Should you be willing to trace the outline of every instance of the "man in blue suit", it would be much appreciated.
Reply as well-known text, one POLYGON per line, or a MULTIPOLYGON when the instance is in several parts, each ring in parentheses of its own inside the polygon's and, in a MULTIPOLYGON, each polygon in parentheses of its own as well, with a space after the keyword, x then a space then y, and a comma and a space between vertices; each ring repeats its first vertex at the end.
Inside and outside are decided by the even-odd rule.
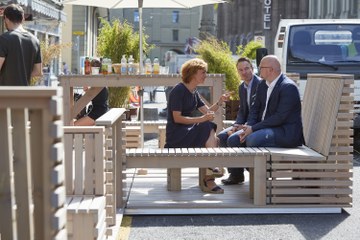
POLYGON ((303 131, 301 115, 301 102, 298 88, 294 81, 285 76, 281 71, 280 63, 277 57, 273 55, 268 55, 261 60, 259 68, 260 75, 265 81, 259 83, 254 102, 251 108, 247 124, 244 128, 244 132, 240 134, 240 142, 246 142, 246 146, 251 147, 294 147, 304 145, 303 131))
MULTIPOLYGON (((235 123, 230 127, 221 131, 218 135, 220 142, 220 147, 239 147, 243 145, 240 143, 239 132, 247 121, 248 116, 250 107, 254 100, 254 96, 256 91, 257 86, 260 80, 255 74, 254 76, 253 67, 251 62, 248 58, 242 57, 238 59, 236 66, 240 76, 243 81, 240 85, 238 91, 240 102, 239 109, 235 123)), ((222 183, 226 185, 238 184, 244 182, 244 168, 227 168, 230 175, 227 179, 223 179, 222 183)))

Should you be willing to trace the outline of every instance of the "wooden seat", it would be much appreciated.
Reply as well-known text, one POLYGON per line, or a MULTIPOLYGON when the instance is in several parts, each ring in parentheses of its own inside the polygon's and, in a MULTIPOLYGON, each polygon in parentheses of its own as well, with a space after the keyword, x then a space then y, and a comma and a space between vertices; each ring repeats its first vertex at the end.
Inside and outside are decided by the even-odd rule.
POLYGON ((347 75, 336 75, 312 74, 308 76, 302 108, 303 127, 306 146, 294 149, 267 148, 271 154, 270 162, 268 162, 268 175, 267 188, 268 198, 271 199, 270 205, 290 205, 299 207, 314 206, 350 207, 352 202, 351 198, 353 149, 352 145, 353 105, 353 76, 347 75))
POLYGON ((105 128, 98 126, 83 127, 77 126, 71 127, 64 127, 65 157, 65 174, 66 180, 67 210, 68 215, 67 222, 69 227, 68 236, 69 239, 101 239, 105 237, 107 227, 106 218, 106 206, 111 204, 105 199, 106 193, 107 179, 105 168, 105 128))
POLYGON ((67 221, 68 239, 106 239, 106 228, 107 228, 105 219, 106 215, 105 204, 105 196, 100 196, 96 197, 92 196, 88 197, 88 196, 74 196, 70 197, 67 197, 66 201, 67 203, 67 221))
POLYGON ((265 164, 267 160, 268 153, 267 149, 259 148, 179 148, 154 149, 148 148, 141 148, 139 149, 126 149, 126 167, 129 168, 185 168, 193 167, 200 168, 217 167, 221 166, 226 167, 246 167, 254 169, 254 176, 252 180, 251 196, 253 195, 255 205, 266 205, 265 192, 265 164))
POLYGON ((127 126, 126 125, 125 130, 126 148, 137 148, 141 147, 141 130, 139 126, 127 126))

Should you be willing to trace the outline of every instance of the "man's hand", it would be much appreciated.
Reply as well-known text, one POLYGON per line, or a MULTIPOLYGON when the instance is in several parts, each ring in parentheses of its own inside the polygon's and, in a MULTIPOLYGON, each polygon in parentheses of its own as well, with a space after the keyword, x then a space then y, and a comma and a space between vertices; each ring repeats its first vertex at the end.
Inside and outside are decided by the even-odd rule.
POLYGON ((239 134, 240 140, 241 143, 245 142, 247 136, 251 134, 253 131, 252 132, 252 127, 247 125, 243 125, 243 128, 241 129, 245 130, 243 132, 239 134))

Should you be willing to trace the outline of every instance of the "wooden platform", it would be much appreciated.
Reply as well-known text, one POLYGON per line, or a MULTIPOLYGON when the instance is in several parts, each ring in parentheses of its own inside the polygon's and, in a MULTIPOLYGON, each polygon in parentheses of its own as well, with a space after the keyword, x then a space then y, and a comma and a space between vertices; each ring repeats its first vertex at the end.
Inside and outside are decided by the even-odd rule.
POLYGON ((182 191, 178 192, 173 192, 167 191, 167 184, 166 169, 148 169, 148 175, 136 175, 137 169, 126 169, 127 183, 127 192, 130 193, 127 197, 127 203, 124 211, 124 215, 168 215, 201 214, 248 214, 293 213, 340 213, 342 208, 311 206, 307 208, 281 207, 254 207, 253 202, 249 195, 249 172, 245 171, 245 183, 237 185, 225 186, 221 184, 221 179, 227 178, 227 175, 215 181, 225 190, 225 194, 208 194, 201 191, 198 185, 198 168, 187 168, 182 170, 182 191))
MULTIPOLYGON (((198 185, 198 168, 187 168, 182 170, 182 191, 176 192, 167 191, 167 174, 166 169, 148 169, 148 175, 137 175, 135 169, 129 169, 126 171, 127 175, 127 185, 130 189, 125 214, 128 215, 143 213, 154 214, 184 214, 184 207, 187 213, 208 213, 223 212, 233 208, 237 208, 241 205, 242 208, 253 207, 253 201, 250 197, 249 192, 249 176, 248 172, 245 173, 246 181, 243 185, 221 186, 225 189, 225 194, 208 194, 201 191, 198 185)), ((217 184, 221 185, 221 179, 216 179, 217 184)), ((222 177, 226 178, 227 176, 222 177)))

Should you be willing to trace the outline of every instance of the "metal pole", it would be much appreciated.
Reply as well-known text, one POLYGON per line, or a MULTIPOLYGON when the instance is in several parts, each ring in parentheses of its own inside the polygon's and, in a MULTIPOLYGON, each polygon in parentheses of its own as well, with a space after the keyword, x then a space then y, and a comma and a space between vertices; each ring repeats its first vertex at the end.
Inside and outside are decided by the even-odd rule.
MULTIPOLYGON (((143 35, 142 16, 142 12, 143 0, 138 0, 139 18, 139 39, 140 37, 139 50, 140 54, 139 59, 139 68, 140 74, 143 74, 144 73, 143 68, 143 47, 142 43, 143 35)), ((143 89, 141 86, 140 90, 141 94, 140 95, 140 115, 141 135, 141 146, 143 149, 144 145, 144 119, 143 100, 143 89)))

